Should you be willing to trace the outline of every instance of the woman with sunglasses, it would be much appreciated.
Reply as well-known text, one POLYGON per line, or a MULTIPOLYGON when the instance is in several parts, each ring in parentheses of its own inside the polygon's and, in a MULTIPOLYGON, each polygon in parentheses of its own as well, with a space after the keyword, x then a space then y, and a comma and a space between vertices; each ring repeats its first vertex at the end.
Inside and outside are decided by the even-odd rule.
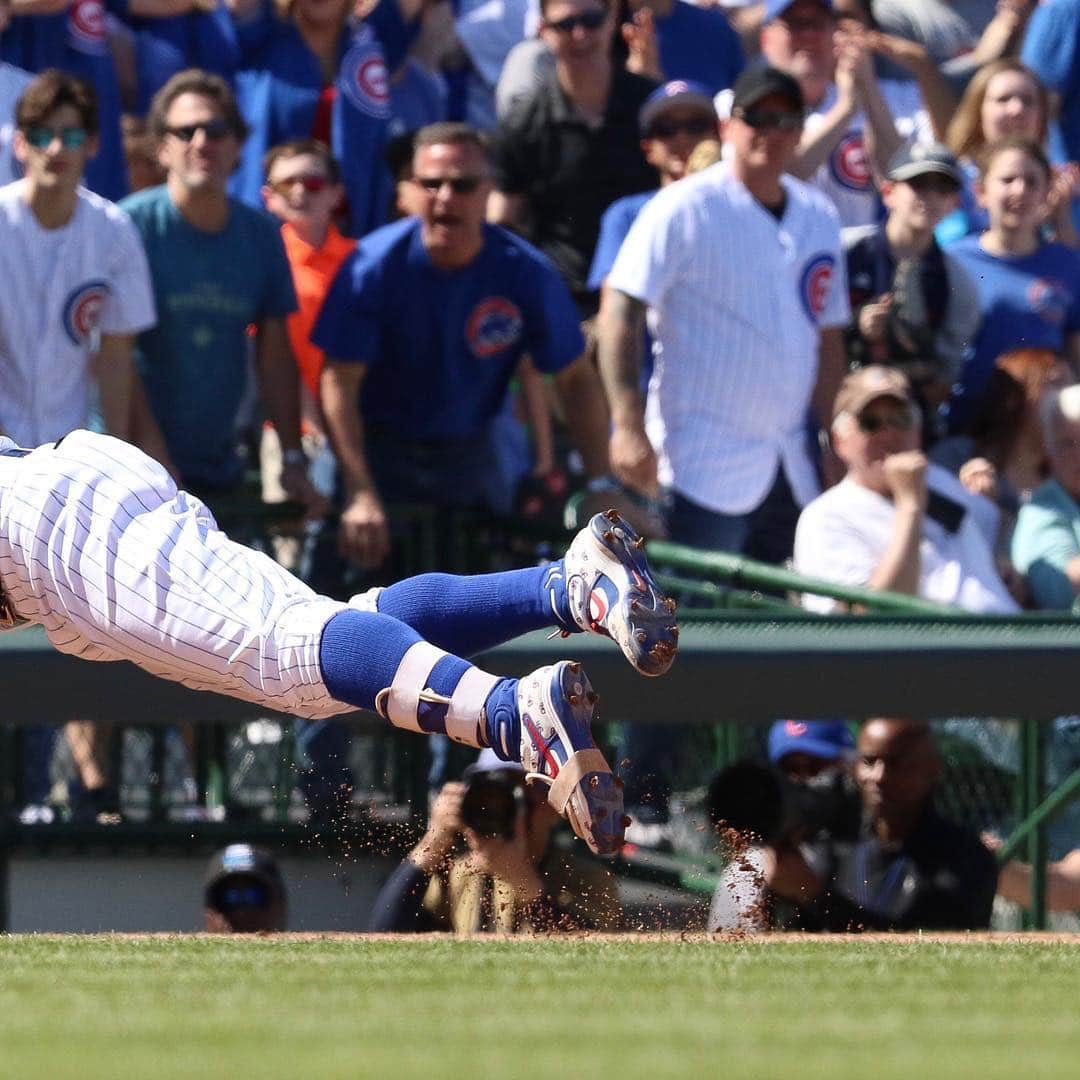
MULTIPOLYGON (((988 226, 988 216, 974 194, 978 168, 976 161, 990 143, 1009 136, 1025 138, 1045 147, 1048 135, 1049 103, 1047 91, 1035 72, 1015 58, 1004 58, 985 65, 976 73, 967 87, 948 129, 946 140, 949 147, 960 160, 965 176, 960 207, 942 222, 937 231, 938 242, 945 244, 965 235, 982 232, 988 226)), ((1080 170, 1074 163, 1055 168, 1046 203, 1045 226, 1059 241, 1076 246, 1077 238, 1072 217, 1072 207, 1080 170)))
POLYGON ((391 111, 391 73, 403 60, 415 28, 419 0, 390 0, 377 4, 361 0, 238 0, 233 9, 243 56, 242 67, 236 78, 237 99, 250 130, 232 186, 233 195, 254 206, 262 206, 263 158, 270 148, 283 142, 312 137, 330 146, 340 164, 348 207, 346 232, 361 236, 384 222, 392 190, 392 179, 382 160, 391 111))
POLYGON ((982 399, 997 357, 1006 351, 1021 347, 1045 348, 1061 355, 1075 369, 1080 360, 1080 253, 1060 243, 1044 240, 1041 229, 1053 173, 1045 154, 1036 143, 1012 135, 986 147, 980 157, 975 196, 988 215, 989 227, 981 235, 964 237, 949 248, 976 283, 982 322, 949 409, 950 430, 962 431, 982 399))

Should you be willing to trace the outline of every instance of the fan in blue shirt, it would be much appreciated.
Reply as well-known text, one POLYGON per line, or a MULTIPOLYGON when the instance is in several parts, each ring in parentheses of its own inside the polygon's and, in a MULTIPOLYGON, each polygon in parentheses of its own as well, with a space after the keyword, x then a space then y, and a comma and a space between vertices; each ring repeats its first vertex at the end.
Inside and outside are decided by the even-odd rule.
POLYGON ((982 322, 974 343, 974 351, 961 374, 961 384, 951 403, 949 418, 951 430, 962 430, 984 390, 998 355, 1017 347, 1050 348, 1074 364, 1080 356, 1080 253, 1063 245, 1042 240, 1040 230, 1051 170, 1043 150, 1030 140, 1008 137, 990 146, 983 158, 976 194, 989 216, 990 227, 978 237, 968 236, 948 248, 970 274, 978 290, 982 322))

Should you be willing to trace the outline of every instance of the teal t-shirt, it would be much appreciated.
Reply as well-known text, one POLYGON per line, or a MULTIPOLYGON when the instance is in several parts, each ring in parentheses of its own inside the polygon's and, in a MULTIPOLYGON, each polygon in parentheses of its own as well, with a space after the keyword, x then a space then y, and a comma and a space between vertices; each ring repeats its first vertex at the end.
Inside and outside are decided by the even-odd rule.
POLYGON ((1042 484, 1033 494, 1031 501, 1021 507, 1011 543, 1011 558, 1017 570, 1026 576, 1035 602, 1040 609, 1070 610, 1078 597, 1065 571, 1068 562, 1080 553, 1080 506, 1056 480, 1051 479, 1042 484))
POLYGON ((157 325, 139 336, 139 365, 151 407, 186 486, 228 489, 238 481, 242 464, 236 454, 234 430, 248 371, 248 327, 267 318, 287 316, 297 305, 289 267, 277 223, 267 215, 230 199, 229 221, 219 233, 206 233, 191 226, 180 214, 163 185, 136 193, 121 203, 140 233, 148 257, 158 315, 157 325))

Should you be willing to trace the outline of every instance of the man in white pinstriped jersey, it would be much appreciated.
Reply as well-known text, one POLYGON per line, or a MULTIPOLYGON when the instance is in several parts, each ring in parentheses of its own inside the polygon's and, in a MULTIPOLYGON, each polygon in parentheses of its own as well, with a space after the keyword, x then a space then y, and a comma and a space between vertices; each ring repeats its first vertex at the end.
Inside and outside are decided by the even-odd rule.
POLYGON ((428 573, 355 597, 347 604, 321 597, 268 557, 228 540, 201 501, 177 489, 162 466, 130 445, 110 437, 79 430, 30 451, 0 435, 0 630, 28 622, 42 625, 56 649, 93 661, 128 660, 160 677, 315 719, 367 707, 396 726, 494 750, 502 760, 521 762, 529 778, 548 785, 548 800, 597 854, 615 853, 621 845, 625 826, 621 787, 590 736, 597 698, 579 664, 565 661, 541 668, 520 680, 489 676, 463 659, 525 632, 553 625, 567 634, 584 631, 612 637, 640 674, 658 676, 669 668, 678 645, 673 602, 656 588, 636 532, 613 511, 598 515, 578 534, 564 557, 544 566, 471 577, 428 573))
MULTIPOLYGON (((798 82, 774 68, 745 71, 735 83, 731 115, 722 132, 731 158, 661 191, 638 215, 606 281, 599 321, 599 364, 612 411, 610 466, 624 484, 653 496, 664 490, 668 536, 679 543, 748 554, 772 563, 790 556, 799 509, 817 495, 820 486, 808 449, 807 417, 811 407, 824 428, 843 368, 842 331, 850 316, 837 213, 825 196, 782 173, 797 149, 805 108, 798 82), (647 310, 655 361, 645 403, 640 392, 641 340, 647 310)), ((628 725, 619 757, 628 758, 627 799, 639 822, 662 828, 667 820, 667 792, 680 741, 670 727, 628 725)), ((644 831, 631 839, 648 844, 644 831)))
POLYGON ((774 69, 760 68, 743 74, 735 85, 732 114, 723 131, 731 158, 662 191, 645 207, 626 238, 607 281, 600 322, 598 359, 614 417, 610 448, 612 468, 623 482, 653 495, 663 487, 670 498, 668 533, 677 541, 782 561, 790 552, 798 510, 820 490, 807 445, 806 417, 811 407, 824 428, 842 372, 842 328, 850 318, 837 214, 824 196, 782 172, 797 147, 803 119, 803 99, 796 80, 774 69), (655 366, 645 403, 639 389, 641 331, 647 312, 655 344, 655 366))

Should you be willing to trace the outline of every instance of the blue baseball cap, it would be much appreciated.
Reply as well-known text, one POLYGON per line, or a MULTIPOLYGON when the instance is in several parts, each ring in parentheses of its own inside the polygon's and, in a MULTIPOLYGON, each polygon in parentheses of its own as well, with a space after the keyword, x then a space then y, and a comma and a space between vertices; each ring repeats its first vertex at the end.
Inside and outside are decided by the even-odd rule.
POLYGON ((775 722, 770 728, 768 739, 768 756, 771 763, 776 763, 789 753, 798 752, 829 761, 833 761, 845 755, 855 748, 855 740, 848 726, 842 721, 814 721, 783 720, 775 722))
MULTIPOLYGON (((778 17, 797 0, 766 0, 763 24, 767 23, 778 17)), ((831 12, 834 8, 830 0, 813 0, 821 7, 831 12)))
POLYGON ((698 108, 716 118, 716 111, 712 94, 705 84, 692 80, 672 80, 661 85, 646 98, 639 110, 639 130, 643 136, 647 136, 655 119, 669 108, 677 106, 689 106, 698 108))

